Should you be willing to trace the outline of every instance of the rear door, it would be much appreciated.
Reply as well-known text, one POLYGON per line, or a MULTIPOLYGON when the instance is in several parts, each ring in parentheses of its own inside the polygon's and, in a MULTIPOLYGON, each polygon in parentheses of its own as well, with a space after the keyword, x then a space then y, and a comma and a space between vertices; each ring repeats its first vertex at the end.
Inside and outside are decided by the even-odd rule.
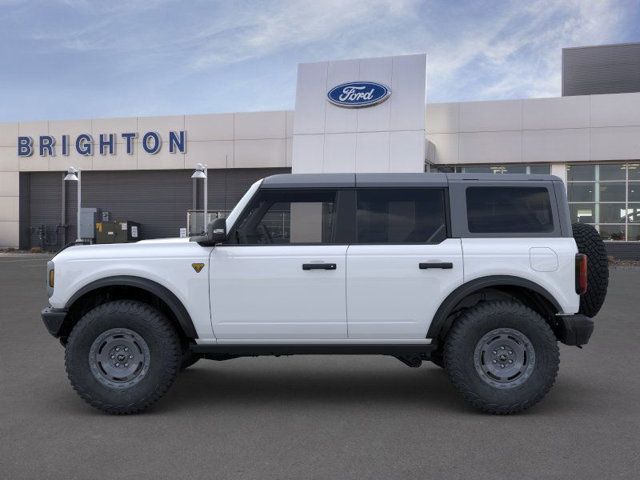
POLYGON ((361 188, 356 190, 356 239, 347 250, 347 318, 349 339, 424 339, 431 321, 444 298, 463 282, 463 268, 461 239, 448 238, 446 188, 361 188))

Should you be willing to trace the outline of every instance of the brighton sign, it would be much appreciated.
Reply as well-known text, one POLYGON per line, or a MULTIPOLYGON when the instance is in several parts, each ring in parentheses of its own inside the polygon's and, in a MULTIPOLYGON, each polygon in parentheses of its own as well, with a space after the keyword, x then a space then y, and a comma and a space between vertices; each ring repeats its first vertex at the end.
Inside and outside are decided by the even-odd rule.
MULTIPOLYGON (((54 157, 58 153, 65 156, 69 155, 72 151, 84 156, 92 156, 96 152, 102 155, 115 155, 118 142, 117 135, 113 133, 94 135, 83 133, 73 138, 69 135, 62 135, 58 138, 50 135, 42 135, 38 137, 38 147, 34 147, 34 139, 29 136, 19 136, 17 143, 17 153, 19 157, 29 157, 35 154, 54 157)), ((133 155, 135 151, 136 139, 140 137, 140 145, 147 154, 156 154, 162 149, 163 139, 157 132, 150 131, 140 135, 135 132, 120 133, 123 146, 128 155, 133 155)), ((169 153, 186 153, 186 131, 170 131, 168 137, 169 153)))
POLYGON ((390 88, 382 84, 374 82, 362 81, 364 82, 351 82, 338 85, 331 89, 327 94, 328 101, 337 106, 347 108, 361 108, 376 105, 385 101, 391 94, 390 88))

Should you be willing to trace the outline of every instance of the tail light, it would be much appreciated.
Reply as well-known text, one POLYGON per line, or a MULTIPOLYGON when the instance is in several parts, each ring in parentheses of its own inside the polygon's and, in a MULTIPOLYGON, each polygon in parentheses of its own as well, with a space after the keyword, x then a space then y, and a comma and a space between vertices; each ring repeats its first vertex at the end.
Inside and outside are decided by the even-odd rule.
POLYGON ((587 268, 587 264, 588 260, 587 255, 583 254, 576 254, 575 261, 575 290, 577 294, 581 295, 586 293, 588 287, 587 268))
POLYGON ((47 288, 47 292, 49 298, 53 295, 55 280, 54 262, 52 261, 48 261, 47 264, 47 282, 46 280, 47 288))

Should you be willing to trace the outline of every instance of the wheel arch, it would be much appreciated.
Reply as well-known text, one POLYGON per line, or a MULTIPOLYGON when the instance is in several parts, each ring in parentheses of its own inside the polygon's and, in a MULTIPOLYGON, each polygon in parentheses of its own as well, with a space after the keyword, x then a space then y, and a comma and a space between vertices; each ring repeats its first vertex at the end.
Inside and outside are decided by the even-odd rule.
POLYGON ((440 340, 445 336, 455 319, 455 313, 464 307, 465 300, 475 297, 480 298, 488 292, 499 292, 504 295, 512 297, 528 305, 542 315, 548 323, 552 324, 553 316, 562 310, 559 302, 544 288, 530 280, 514 276, 497 275, 478 278, 463 284, 450 293, 441 304, 433 318, 427 333, 427 338, 440 340))
POLYGON ((148 303, 152 303, 173 321, 183 337, 190 339, 198 338, 192 319, 184 305, 173 292, 164 286, 152 280, 135 276, 119 275, 99 279, 84 286, 74 293, 66 303, 65 308, 68 312, 61 337, 66 337, 75 323, 89 309, 107 301, 124 298, 139 299, 148 303))

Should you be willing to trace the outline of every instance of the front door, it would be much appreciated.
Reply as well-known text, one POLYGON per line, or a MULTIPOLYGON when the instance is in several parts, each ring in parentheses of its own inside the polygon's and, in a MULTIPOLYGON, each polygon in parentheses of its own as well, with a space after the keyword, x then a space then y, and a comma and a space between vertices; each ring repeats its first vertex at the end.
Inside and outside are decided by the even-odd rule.
POLYGON ((441 188, 423 188, 409 189, 378 188, 357 190, 356 241, 348 248, 347 259, 348 331, 349 338, 370 339, 424 340, 431 321, 443 299, 463 282, 463 268, 461 240, 447 237, 446 190, 441 188))
POLYGON ((346 257, 347 245, 337 243, 336 228, 338 191, 332 190, 266 190, 260 190, 230 232, 228 243, 213 248, 211 266, 211 308, 214 333, 220 342, 287 341, 318 339, 343 339, 347 337, 346 313, 346 257))

